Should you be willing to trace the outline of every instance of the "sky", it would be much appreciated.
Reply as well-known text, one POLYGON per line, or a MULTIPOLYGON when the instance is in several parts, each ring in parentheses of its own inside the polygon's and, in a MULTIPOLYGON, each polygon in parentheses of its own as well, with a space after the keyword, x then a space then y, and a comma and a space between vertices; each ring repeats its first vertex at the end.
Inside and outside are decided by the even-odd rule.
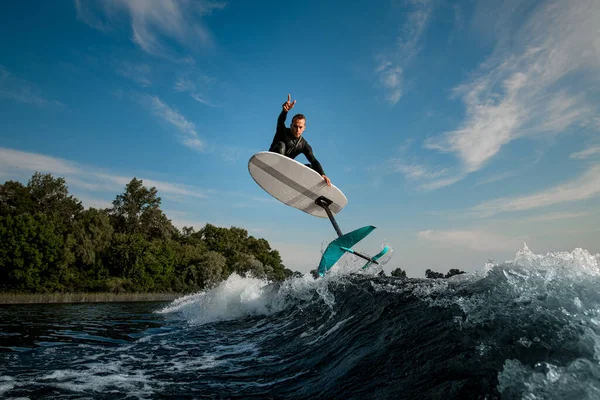
POLYGON ((296 103, 292 112, 306 115, 305 136, 329 178, 350 200, 335 218, 344 233, 368 224, 378 228, 354 248, 374 255, 385 241, 393 246, 393 257, 384 269, 387 273, 400 266, 411 277, 423 277, 426 269, 445 272, 454 267, 465 271, 482 270, 487 260, 508 261, 526 246, 537 254, 583 248, 593 254, 600 252, 600 1, 540 1, 358 0, 341 3, 310 0, 304 2, 173 0, 63 0, 48 2, 23 0, 2 3, 0 15, 0 172, 0 182, 15 180, 26 183, 35 171, 65 178, 71 193, 87 207, 106 208, 134 177, 158 189, 163 210, 177 227, 213 225, 245 228, 251 236, 266 238, 288 268, 305 273, 319 265, 322 247, 337 236, 328 219, 316 218, 278 202, 256 184, 248 173, 248 159, 256 152, 268 150, 282 105, 289 94, 296 103))

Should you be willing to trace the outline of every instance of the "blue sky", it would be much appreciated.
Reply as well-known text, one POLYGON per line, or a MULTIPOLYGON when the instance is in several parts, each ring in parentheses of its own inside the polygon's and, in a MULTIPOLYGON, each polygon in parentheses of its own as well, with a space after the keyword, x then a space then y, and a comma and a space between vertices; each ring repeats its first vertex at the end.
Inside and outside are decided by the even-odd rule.
POLYGON ((317 265, 322 245, 336 236, 328 220, 315 218, 277 202, 254 183, 247 170, 247 159, 270 146, 280 108, 289 93, 297 102, 293 111, 307 115, 305 136, 331 180, 350 199, 347 206, 336 219, 344 232, 372 223, 377 228, 358 248, 374 254, 384 240, 393 244, 394 256, 385 271, 401 266, 411 276, 422 276, 427 268, 443 272, 453 267, 469 271, 483 268, 486 259, 508 260, 526 243, 533 252, 570 251, 577 247, 600 253, 600 99, 600 3, 594 0, 529 2, 512 0, 489 2, 426 0, 344 2, 343 8, 333 2, 115 0, 43 2, 24 0, 3 4, 0 19, 0 139, 0 179, 27 181, 35 170, 66 178, 70 192, 88 207, 106 207, 134 176, 157 188, 166 214, 178 226, 240 226, 279 249, 287 266, 305 273, 317 265))

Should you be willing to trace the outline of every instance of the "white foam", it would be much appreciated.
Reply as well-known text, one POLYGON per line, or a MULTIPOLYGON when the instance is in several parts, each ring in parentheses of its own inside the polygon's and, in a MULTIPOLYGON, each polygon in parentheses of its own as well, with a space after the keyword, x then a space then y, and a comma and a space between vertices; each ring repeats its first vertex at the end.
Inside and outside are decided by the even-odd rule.
POLYGON ((132 395, 150 396, 155 392, 150 386, 150 379, 145 376, 143 372, 139 370, 132 373, 123 372, 120 365, 112 365, 115 363, 108 363, 106 364, 97 364, 89 366, 87 370, 56 370, 51 373, 38 378, 39 381, 44 381, 48 386, 52 386, 75 392, 81 393, 90 391, 98 393, 102 393, 114 386, 115 387, 132 395))
POLYGON ((267 314, 269 304, 265 288, 271 283, 266 280, 249 277, 242 277, 235 273, 214 288, 178 299, 159 312, 164 313, 181 312, 190 323, 201 324, 214 321, 235 319, 243 316, 261 314, 267 314))
POLYGON ((595 399, 600 398, 600 384, 597 373, 597 367, 585 359, 578 359, 564 366, 557 366, 550 363, 539 363, 532 367, 527 366, 516 360, 507 360, 502 371, 498 377, 499 384, 498 388, 501 393, 512 391, 519 393, 521 399, 559 399, 576 398, 595 399))
POLYGON ((231 320, 254 315, 267 315, 284 310, 288 306, 293 304, 298 309, 302 309, 315 301, 320 301, 326 305, 332 310, 335 303, 335 298, 328 285, 335 284, 345 284, 333 275, 328 275, 324 278, 315 279, 308 273, 298 277, 291 277, 280 283, 275 283, 262 279, 254 278, 250 276, 243 277, 234 273, 216 287, 177 299, 158 312, 163 313, 180 313, 188 323, 196 325, 219 321, 231 320))
POLYGON ((11 390, 15 387, 15 381, 13 377, 9 376, 0 376, 0 395, 2 395, 7 392, 11 390))
MULTIPOLYGON (((591 350, 595 359, 600 361, 600 330, 597 322, 600 318, 600 282, 599 255, 592 255, 585 250, 578 248, 570 252, 551 252, 544 255, 534 254, 526 245, 516 253, 515 259, 504 263, 487 263, 484 271, 464 274, 461 280, 443 280, 426 285, 422 285, 412 293, 434 306, 447 307, 458 305, 467 318, 461 323, 461 327, 485 325, 494 320, 510 321, 518 317, 523 326, 534 324, 537 319, 555 321, 557 329, 563 329, 579 333, 578 346, 582 349, 591 350), (466 296, 459 296, 455 293, 461 289, 465 289, 466 296)), ((517 342, 524 347, 529 347, 531 343, 540 341, 539 337, 523 337, 517 342)))

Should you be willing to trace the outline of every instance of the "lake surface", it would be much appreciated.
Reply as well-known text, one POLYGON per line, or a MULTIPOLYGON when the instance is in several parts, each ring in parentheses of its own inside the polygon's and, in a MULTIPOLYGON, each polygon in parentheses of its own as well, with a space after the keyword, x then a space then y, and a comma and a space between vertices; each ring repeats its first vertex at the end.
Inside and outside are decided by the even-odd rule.
POLYGON ((79 304, 17 305, 0 306, 0 398, 71 398, 286 398, 535 399, 600 399, 600 280, 597 256, 574 252, 543 256, 519 255, 514 262, 492 266, 481 272, 460 275, 448 280, 400 279, 362 274, 332 274, 316 281, 309 275, 274 284, 257 279, 233 275, 216 288, 168 302, 79 304))

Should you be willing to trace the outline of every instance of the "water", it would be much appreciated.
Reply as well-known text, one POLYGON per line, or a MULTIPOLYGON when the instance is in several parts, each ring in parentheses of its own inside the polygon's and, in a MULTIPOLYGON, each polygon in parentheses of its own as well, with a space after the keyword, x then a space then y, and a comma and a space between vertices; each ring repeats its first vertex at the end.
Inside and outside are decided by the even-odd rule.
POLYGON ((488 264, 480 271, 438 281, 379 277, 372 273, 351 274, 348 267, 336 268, 324 279, 315 280, 308 275, 278 284, 234 275, 214 289, 165 303, 118 303, 62 305, 13 305, 0 307, 0 398, 272 398, 543 399, 600 399, 600 257, 579 249, 570 252, 535 255, 524 247, 511 262, 496 265, 488 264))

